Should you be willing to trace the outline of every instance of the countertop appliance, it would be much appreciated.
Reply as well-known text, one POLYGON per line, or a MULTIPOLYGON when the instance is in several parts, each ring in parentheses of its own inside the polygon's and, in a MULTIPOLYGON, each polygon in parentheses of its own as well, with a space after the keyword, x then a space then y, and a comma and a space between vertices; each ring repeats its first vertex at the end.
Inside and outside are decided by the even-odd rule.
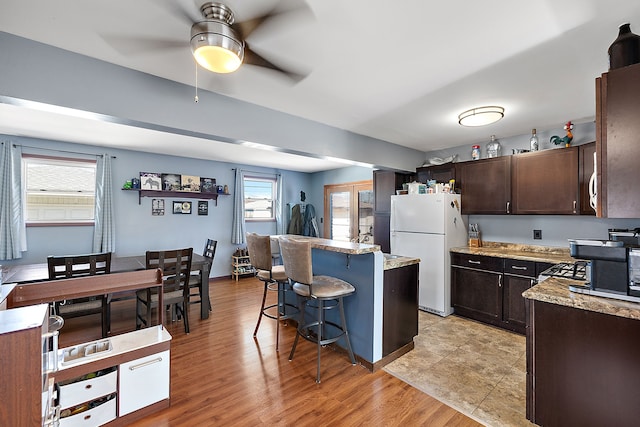
POLYGON ((640 248, 627 245, 622 241, 581 239, 583 240, 570 240, 570 253, 572 257, 580 259, 587 260, 586 273, 587 282, 583 285, 574 285, 570 286, 571 291, 581 293, 634 302, 640 302, 640 248))
POLYGON ((461 202, 460 195, 443 193, 435 194, 401 195, 391 196, 390 247, 393 254, 419 258, 419 309, 443 316, 447 316, 453 312, 451 305, 450 262, 449 250, 454 247, 467 246, 467 216, 461 214, 461 202))

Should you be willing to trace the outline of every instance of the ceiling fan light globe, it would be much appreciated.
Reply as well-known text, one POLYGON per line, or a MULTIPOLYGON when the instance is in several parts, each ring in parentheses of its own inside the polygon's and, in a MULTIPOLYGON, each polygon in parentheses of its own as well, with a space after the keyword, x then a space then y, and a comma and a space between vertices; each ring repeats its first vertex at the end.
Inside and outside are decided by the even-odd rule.
POLYGON ((244 44, 232 28, 218 21, 203 21, 193 25, 192 30, 192 35, 190 43, 193 55, 197 62, 204 68, 210 71, 218 73, 229 73, 237 70, 243 62, 244 56, 244 44))
POLYGON ((195 58, 199 65, 210 71, 218 73, 230 73, 236 71, 242 63, 242 59, 238 55, 238 54, 222 47, 216 46, 202 46, 193 52, 195 58))

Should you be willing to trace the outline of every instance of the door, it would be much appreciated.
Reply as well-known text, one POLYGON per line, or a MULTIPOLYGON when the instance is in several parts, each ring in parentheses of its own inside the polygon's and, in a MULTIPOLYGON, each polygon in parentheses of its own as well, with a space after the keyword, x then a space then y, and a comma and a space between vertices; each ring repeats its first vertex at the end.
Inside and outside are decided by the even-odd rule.
POLYGON ((352 183, 325 186, 324 207, 324 237, 338 241, 370 243, 373 241, 373 185, 371 180, 352 183))

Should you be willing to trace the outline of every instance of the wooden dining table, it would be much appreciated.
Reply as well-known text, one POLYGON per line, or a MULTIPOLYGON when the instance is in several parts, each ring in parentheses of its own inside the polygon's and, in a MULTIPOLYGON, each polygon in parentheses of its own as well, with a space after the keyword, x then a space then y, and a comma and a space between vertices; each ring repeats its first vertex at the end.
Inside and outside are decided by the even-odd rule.
MULTIPOLYGON (((36 263, 34 264, 27 264, 7 266, 3 266, 3 282, 20 284, 40 282, 49 280, 47 263, 36 263)), ((111 264, 111 273, 129 272, 146 269, 146 255, 138 256, 112 257, 111 264)), ((202 276, 208 280, 203 280, 202 287, 202 291, 203 295, 208 295, 209 291, 209 283, 208 279, 211 266, 210 260, 201 255, 194 253, 192 259, 192 271, 202 270, 202 276)), ((201 303, 201 319, 207 319, 209 316, 209 306, 205 303, 201 303)))

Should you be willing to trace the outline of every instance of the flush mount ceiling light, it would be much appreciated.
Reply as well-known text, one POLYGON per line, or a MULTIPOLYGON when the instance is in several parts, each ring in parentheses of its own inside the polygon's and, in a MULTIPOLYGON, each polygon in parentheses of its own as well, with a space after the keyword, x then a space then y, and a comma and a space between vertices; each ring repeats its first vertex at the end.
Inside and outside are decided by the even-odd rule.
POLYGON ((244 42, 242 38, 232 27, 234 20, 234 15, 230 8, 222 4, 209 2, 202 5, 201 12, 206 20, 193 24, 191 31, 191 37, 190 44, 194 57, 199 64, 206 69, 218 73, 230 73, 236 71, 244 61, 244 42))
POLYGON ((504 108, 497 106, 484 106, 475 108, 465 111, 458 116, 459 124, 463 126, 467 126, 471 127, 487 125, 499 121, 504 115, 504 108))

